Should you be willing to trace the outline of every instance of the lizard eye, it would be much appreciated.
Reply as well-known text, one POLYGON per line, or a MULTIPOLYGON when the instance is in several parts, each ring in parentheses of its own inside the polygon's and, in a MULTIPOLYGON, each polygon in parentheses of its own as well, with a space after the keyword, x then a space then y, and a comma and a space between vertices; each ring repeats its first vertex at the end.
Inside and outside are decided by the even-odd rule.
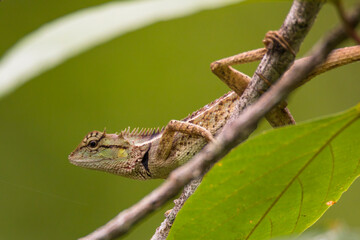
POLYGON ((98 143, 97 141, 93 140, 89 142, 88 145, 90 148, 96 148, 96 147, 98 143))

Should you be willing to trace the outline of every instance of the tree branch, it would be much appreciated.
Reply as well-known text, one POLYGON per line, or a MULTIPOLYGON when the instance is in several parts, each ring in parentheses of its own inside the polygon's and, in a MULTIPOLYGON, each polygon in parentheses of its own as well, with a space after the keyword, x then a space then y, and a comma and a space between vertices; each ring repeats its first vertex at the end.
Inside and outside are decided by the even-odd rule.
POLYGON ((360 38, 357 34, 354 27, 351 26, 351 23, 349 23, 349 20, 345 13, 342 0, 335 0, 333 2, 340 18, 343 23, 344 27, 344 29, 348 35, 350 37, 358 44, 360 44, 360 38))
MULTIPOLYGON (((266 114, 291 92, 294 88, 300 84, 315 67, 323 62, 332 48, 341 41, 341 37, 337 36, 327 38, 322 44, 317 45, 308 61, 303 61, 294 65, 288 73, 256 102, 250 106, 236 119, 225 126, 223 131, 217 138, 219 144, 209 144, 198 154, 190 161, 186 164, 173 171, 165 182, 142 200, 128 209, 123 211, 108 223, 83 239, 83 240, 98 239, 113 239, 122 235, 128 231, 134 224, 153 211, 158 208, 171 198, 177 194, 182 188, 186 184, 191 180, 201 177, 211 165, 227 154, 229 151, 239 143, 245 140, 256 127, 261 118, 266 114)), ((253 98, 251 94, 248 95, 249 100, 243 99, 241 105, 247 106, 253 98)), ((294 1, 298 4, 300 3, 305 4, 312 1, 294 1)), ((252 85, 254 89, 258 85, 252 85)), ((358 14, 360 18, 360 10, 358 14)))
MULTIPOLYGON (((274 42, 273 46, 267 52, 258 67, 248 87, 241 97, 238 114, 239 114, 248 106, 255 102, 260 96, 260 92, 264 92, 269 88, 269 84, 263 81, 263 79, 256 73, 260 73, 268 82, 273 83, 279 79, 282 74, 291 66, 296 56, 290 51, 281 46, 278 42, 274 42)), ((310 29, 324 1, 319 1, 297 0, 299 1, 294 1, 289 13, 279 31, 279 33, 286 41, 294 52, 297 53, 303 40, 310 29)), ((268 113, 266 117, 270 124, 274 127, 283 125, 292 124, 291 119, 288 119, 285 114, 282 114, 283 110, 283 106, 279 106, 268 113)))

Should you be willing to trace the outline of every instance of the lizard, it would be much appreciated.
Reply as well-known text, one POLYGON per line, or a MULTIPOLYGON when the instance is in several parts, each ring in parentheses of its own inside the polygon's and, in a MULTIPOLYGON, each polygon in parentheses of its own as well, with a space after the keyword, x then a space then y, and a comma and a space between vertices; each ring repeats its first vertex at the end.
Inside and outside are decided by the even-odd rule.
MULTIPOLYGON (((181 120, 171 120, 164 128, 150 129, 142 129, 136 128, 131 131, 127 128, 119 133, 109 134, 104 131, 93 131, 86 135, 79 145, 69 156, 69 161, 73 164, 81 167, 103 171, 130 178, 143 180, 147 179, 166 178, 172 170, 185 163, 204 147, 207 143, 215 141, 215 137, 229 120, 230 121, 241 95, 251 80, 250 77, 230 66, 260 60, 267 52, 267 45, 264 40, 265 47, 242 53, 216 61, 211 64, 211 71, 228 85, 232 90, 214 101, 181 120)), ((319 74, 339 66, 360 60, 360 46, 354 46, 334 50, 329 56, 325 62, 308 75, 304 82, 319 74)), ((269 32, 268 38, 278 41, 282 47, 292 51, 282 37, 275 32, 269 32)), ((297 60, 304 61, 307 57, 297 60)))

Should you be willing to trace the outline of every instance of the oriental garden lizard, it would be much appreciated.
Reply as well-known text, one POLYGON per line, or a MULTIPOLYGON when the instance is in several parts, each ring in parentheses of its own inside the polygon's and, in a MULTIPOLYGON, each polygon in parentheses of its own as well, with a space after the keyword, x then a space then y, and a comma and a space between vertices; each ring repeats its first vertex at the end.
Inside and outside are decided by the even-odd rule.
MULTIPOLYGON (((231 118, 236 110, 237 103, 251 78, 230 66, 260 60, 265 54, 268 48, 260 48, 217 61, 211 64, 211 70, 233 90, 181 120, 172 120, 164 127, 160 129, 135 129, 131 131, 128 127, 119 134, 109 134, 105 132, 94 131, 89 133, 69 156, 69 160, 72 164, 86 168, 104 171, 134 179, 145 179, 166 178, 170 172, 190 159, 208 143, 214 141, 214 138, 231 118)), ((354 46, 335 50, 330 54, 325 63, 317 67, 304 82, 321 73, 339 66, 360 60, 360 46, 354 46)), ((291 51, 282 38, 275 34, 274 38, 279 42, 281 46, 291 51)), ((305 61, 305 58, 296 61, 305 61)))

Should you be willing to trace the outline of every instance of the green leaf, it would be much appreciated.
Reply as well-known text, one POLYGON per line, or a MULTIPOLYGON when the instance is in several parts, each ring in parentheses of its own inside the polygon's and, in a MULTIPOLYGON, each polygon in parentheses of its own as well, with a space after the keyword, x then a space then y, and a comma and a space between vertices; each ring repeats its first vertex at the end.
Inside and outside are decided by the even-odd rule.
POLYGON ((94 47, 117 37, 157 22, 181 17, 195 13, 202 10, 217 8, 243 1, 244 0, 142 0, 140 1, 116 1, 72 13, 42 26, 38 29, 23 38, 9 50, 7 52, 0 61, 0 98, 4 95, 30 79, 60 64, 68 59, 94 47))
POLYGON ((267 239, 280 236, 301 233, 319 219, 323 213, 339 199, 341 195, 359 175, 360 167, 360 120, 360 104, 358 106, 342 114, 303 124, 272 130, 249 140, 234 150, 208 173, 195 193, 185 204, 183 208, 179 213, 172 228, 168 239, 267 239))

